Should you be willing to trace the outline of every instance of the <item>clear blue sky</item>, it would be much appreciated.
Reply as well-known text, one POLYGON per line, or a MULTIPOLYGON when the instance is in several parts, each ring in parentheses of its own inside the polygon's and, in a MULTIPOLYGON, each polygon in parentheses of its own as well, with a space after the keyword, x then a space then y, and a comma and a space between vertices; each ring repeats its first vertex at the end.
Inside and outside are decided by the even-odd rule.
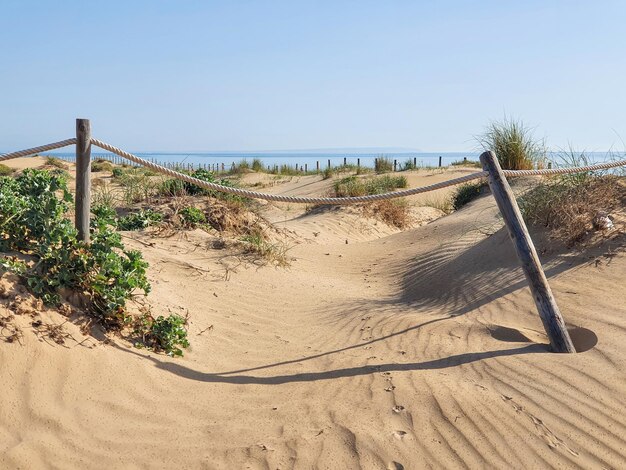
POLYGON ((617 134, 626 139, 626 1, 337 1, 317 2, 291 1, 54 1, 2 0, 0 9, 0 150, 12 150, 73 136, 75 117, 91 117, 94 136, 131 150, 247 150, 343 147, 404 147, 432 151, 461 151, 475 148, 473 138, 490 121, 506 113, 523 119, 554 148, 571 144, 585 150, 625 149, 617 134))

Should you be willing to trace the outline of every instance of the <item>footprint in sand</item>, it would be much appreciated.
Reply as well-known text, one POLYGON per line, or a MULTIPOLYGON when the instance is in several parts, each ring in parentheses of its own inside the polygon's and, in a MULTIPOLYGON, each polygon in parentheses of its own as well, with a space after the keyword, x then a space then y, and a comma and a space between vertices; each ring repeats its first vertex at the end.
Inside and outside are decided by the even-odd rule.
POLYGON ((398 462, 394 461, 393 461, 387 464, 387 470, 404 470, 404 466, 398 462))
POLYGON ((406 436, 407 432, 401 430, 397 430, 392 434, 396 439, 401 440, 406 436))
POLYGON ((393 412, 398 413, 402 412, 405 409, 404 406, 400 405, 397 405, 392 408, 392 410, 393 412))

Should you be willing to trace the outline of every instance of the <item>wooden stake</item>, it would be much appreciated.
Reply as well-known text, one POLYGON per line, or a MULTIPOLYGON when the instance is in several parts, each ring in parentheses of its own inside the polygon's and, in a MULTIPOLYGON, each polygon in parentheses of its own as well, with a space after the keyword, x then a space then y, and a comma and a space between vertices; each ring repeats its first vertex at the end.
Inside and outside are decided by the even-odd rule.
POLYGON ((513 193, 494 153, 489 151, 484 153, 479 157, 484 170, 489 172, 489 185, 502 215, 509 234, 515 248, 516 253, 530 287, 531 292, 552 348, 556 352, 565 352, 572 353, 576 352, 551 290, 532 241, 525 224, 513 193))
POLYGON ((90 238, 89 228, 90 222, 90 204, 91 182, 90 176, 91 170, 91 134, 90 121, 87 119, 76 119, 76 189, 75 212, 75 226, 78 232, 78 239, 89 244, 90 238))

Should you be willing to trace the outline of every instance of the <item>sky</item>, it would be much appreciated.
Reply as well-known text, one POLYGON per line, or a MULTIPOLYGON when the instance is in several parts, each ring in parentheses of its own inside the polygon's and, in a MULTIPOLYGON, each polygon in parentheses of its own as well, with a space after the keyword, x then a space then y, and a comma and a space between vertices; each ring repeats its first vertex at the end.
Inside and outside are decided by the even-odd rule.
POLYGON ((0 151, 12 151, 75 136, 75 117, 91 119, 93 136, 131 151, 233 151, 373 147, 388 147, 447 152, 476 150, 476 138, 489 122, 507 116, 522 120, 554 149, 570 146, 585 151, 626 150, 626 129, 626 2, 620 1, 309 1, 87 1, 0 0, 0 151))

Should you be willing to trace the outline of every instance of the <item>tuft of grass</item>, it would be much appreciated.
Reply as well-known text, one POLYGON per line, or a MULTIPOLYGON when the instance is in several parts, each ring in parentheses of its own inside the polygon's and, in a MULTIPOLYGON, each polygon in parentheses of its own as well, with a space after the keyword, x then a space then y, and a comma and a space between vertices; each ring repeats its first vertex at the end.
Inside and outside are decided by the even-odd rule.
POLYGON ((16 170, 3 164, 0 164, 0 176, 8 176, 14 173, 15 171, 16 170))
POLYGON ((265 239, 261 232, 257 232, 240 238, 245 252, 257 255, 261 259, 277 266, 285 267, 289 266, 289 261, 287 253, 291 247, 284 243, 271 243, 265 239))
POLYGON ((375 160, 375 172, 380 174, 381 173, 385 173, 393 171, 393 161, 389 158, 382 155, 375 160))
POLYGON ((367 195, 380 194, 400 188, 406 188, 408 183, 405 176, 395 176, 386 175, 367 179, 354 176, 347 177, 335 182, 334 187, 336 197, 354 197, 367 195))
POLYGON ((262 172, 264 169, 262 160, 258 158, 254 158, 252 164, 252 170, 258 172, 262 172))
POLYGON ((330 167, 328 167, 322 171, 322 176, 323 180, 330 179, 334 174, 334 172, 332 168, 330 167))
POLYGON ((479 197, 487 186, 487 182, 485 180, 473 183, 466 183, 459 186, 456 190, 452 197, 452 207, 454 210, 458 210, 470 202, 474 200, 479 197))
POLYGON ((582 242, 593 229, 593 222, 595 217, 603 213, 609 214, 613 210, 624 205, 626 201, 626 186, 617 175, 590 172, 576 176, 572 175, 559 176, 546 179, 522 196, 519 201, 520 209, 524 218, 528 224, 546 227, 552 239, 563 241, 568 247, 582 242))
POLYGON ((370 214, 381 220, 389 225, 402 229, 407 228, 410 224, 411 220, 408 202, 403 199, 394 199, 390 200, 385 200, 376 202, 365 206, 365 213, 370 214))
POLYGON ((69 167, 68 163, 58 158, 50 156, 46 157, 46 161, 45 165, 52 166, 61 169, 65 170, 69 167))
POLYGON ((114 168, 113 164, 110 162, 106 160, 102 159, 98 159, 91 163, 91 172, 98 172, 107 171, 112 172, 114 168))
POLYGON ((471 167, 482 168, 482 164, 478 161, 463 159, 465 160, 461 160, 455 161, 450 163, 450 166, 460 166, 471 167))
POLYGON ((537 139, 533 136, 532 129, 528 127, 520 120, 505 117, 500 121, 494 121, 489 124, 482 135, 476 138, 480 145, 486 150, 492 150, 496 155, 502 168, 513 170, 531 169, 546 160, 546 150, 544 141, 537 139))

